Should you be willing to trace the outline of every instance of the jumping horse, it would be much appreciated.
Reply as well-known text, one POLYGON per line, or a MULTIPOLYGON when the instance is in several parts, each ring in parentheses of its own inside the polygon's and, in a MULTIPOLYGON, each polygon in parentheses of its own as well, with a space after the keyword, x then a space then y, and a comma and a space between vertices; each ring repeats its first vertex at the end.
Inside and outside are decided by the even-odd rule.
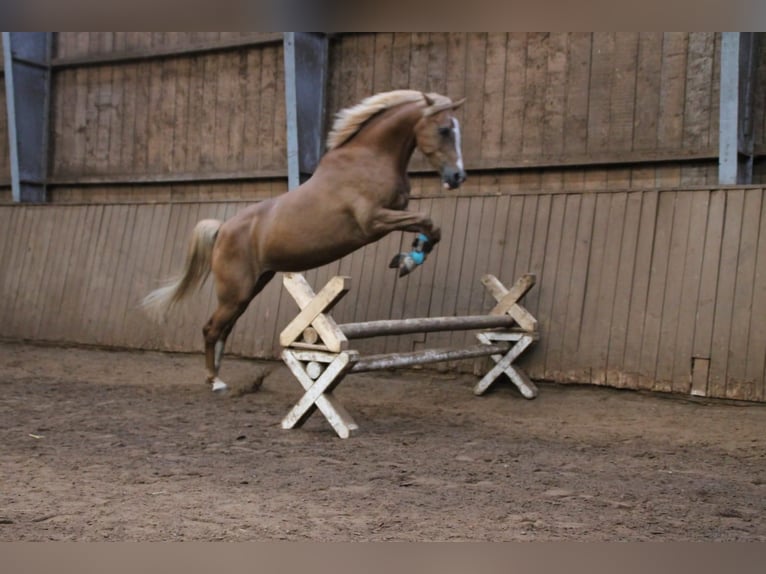
POLYGON ((170 308, 213 273, 218 306, 203 328, 207 377, 213 391, 224 391, 228 386, 218 377, 225 342, 236 322, 252 300, 278 272, 300 272, 332 262, 394 231, 417 232, 413 253, 396 255, 390 264, 404 275, 422 261, 440 239, 440 230, 427 214, 407 211, 410 187, 406 169, 416 146, 439 173, 445 189, 457 189, 466 178, 460 144, 460 125, 453 113, 465 100, 455 102, 442 95, 409 90, 397 90, 374 95, 338 113, 327 140, 326 151, 311 178, 295 189, 276 197, 249 206, 226 221, 207 219, 198 222, 193 231, 184 270, 145 297, 141 305, 157 317, 163 317, 170 308))

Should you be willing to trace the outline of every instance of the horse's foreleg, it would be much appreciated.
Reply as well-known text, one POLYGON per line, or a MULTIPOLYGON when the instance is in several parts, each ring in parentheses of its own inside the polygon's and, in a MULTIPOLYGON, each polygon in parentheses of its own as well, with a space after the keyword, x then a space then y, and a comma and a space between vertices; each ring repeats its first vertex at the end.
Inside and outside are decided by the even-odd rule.
POLYGON ((434 225, 430 217, 422 213, 380 209, 373 225, 378 232, 384 234, 396 230, 418 233, 412 244, 412 251, 395 255, 389 264, 390 268, 398 268, 400 277, 406 275, 423 263, 427 255, 441 239, 440 229, 434 225))
POLYGON ((381 208, 374 213, 372 218, 368 225, 370 233, 381 237, 393 231, 404 231, 424 234, 428 238, 428 242, 432 246, 439 242, 441 238, 441 231, 427 214, 419 212, 401 211, 381 208))

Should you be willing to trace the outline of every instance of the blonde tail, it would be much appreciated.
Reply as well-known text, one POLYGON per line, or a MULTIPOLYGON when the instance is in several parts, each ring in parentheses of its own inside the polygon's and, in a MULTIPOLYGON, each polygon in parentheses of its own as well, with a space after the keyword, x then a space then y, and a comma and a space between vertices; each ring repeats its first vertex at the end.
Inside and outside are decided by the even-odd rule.
POLYGON ((141 306, 152 316, 158 320, 163 319, 171 307, 185 297, 193 287, 203 284, 211 270, 212 254, 213 246, 222 223, 220 220, 206 219, 198 222, 193 231, 184 268, 181 274, 168 280, 164 285, 148 294, 142 301, 141 306))

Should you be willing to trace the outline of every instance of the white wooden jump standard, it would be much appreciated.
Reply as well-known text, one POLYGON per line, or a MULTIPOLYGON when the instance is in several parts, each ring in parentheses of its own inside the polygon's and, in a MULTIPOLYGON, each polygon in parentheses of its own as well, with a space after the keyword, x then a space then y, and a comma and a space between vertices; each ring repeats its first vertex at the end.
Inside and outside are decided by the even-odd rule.
POLYGON ((316 295, 301 273, 284 273, 283 284, 301 309, 298 315, 285 327, 280 336, 283 360, 305 390, 304 394, 282 421, 282 428, 289 429, 300 427, 318 408, 341 438, 348 438, 359 426, 331 393, 347 374, 486 356, 491 356, 496 364, 475 386, 474 393, 480 396, 503 372, 517 386, 524 397, 530 399, 537 395, 537 388, 514 362, 538 337, 536 319, 518 302, 535 283, 535 275, 525 274, 509 290, 493 275, 484 275, 482 282, 497 302, 488 315, 420 318, 337 324, 328 313, 350 288, 350 277, 334 276, 316 295), (357 351, 348 349, 349 340, 381 336, 455 330, 484 330, 477 334, 480 344, 461 348, 428 349, 407 353, 393 353, 360 357, 357 351))

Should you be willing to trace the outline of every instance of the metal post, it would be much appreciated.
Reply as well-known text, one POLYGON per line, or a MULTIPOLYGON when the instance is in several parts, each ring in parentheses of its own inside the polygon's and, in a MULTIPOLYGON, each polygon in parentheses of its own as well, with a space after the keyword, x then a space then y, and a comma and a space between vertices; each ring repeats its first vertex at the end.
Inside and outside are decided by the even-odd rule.
POLYGON ((50 78, 51 34, 44 32, 25 33, 15 32, 3 32, 4 63, 11 170, 12 195, 14 202, 44 202, 46 197, 50 78))
POLYGON ((753 33, 722 32, 721 55, 719 128, 719 183, 724 185, 747 184, 752 181, 753 145, 752 128, 752 85, 754 38, 753 33))
POLYGON ((323 151, 324 121, 325 112, 328 57, 328 40, 325 34, 288 32, 284 34, 284 54, 287 136, 288 188, 293 189, 312 174, 323 151))

